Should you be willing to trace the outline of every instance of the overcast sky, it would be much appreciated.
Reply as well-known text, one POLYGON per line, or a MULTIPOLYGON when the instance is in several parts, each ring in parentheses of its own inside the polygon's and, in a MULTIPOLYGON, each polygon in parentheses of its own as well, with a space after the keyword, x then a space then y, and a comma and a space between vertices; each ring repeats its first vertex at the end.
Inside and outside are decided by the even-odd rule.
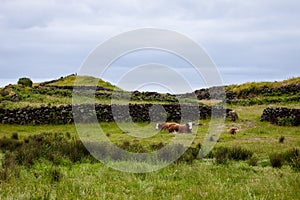
MULTIPOLYGON (((20 0, 0 0, 0 86, 6 85, 8 81, 16 80, 20 77, 26 76, 36 80, 56 78, 77 72, 85 59, 94 48, 111 37, 123 32, 139 28, 149 27, 173 30, 187 36, 201 45, 207 52, 216 65, 225 84, 264 80, 266 81, 281 80, 300 75, 300 0, 257 0, 249 1, 227 0, 219 1, 215 0, 205 1, 190 0, 181 1, 177 0, 171 1, 164 0, 154 1, 115 1, 111 0, 91 1, 62 1, 54 0, 50 1, 20 0)), ((175 60, 167 55, 149 51, 138 56, 132 56, 128 59, 120 60, 115 67, 134 67, 135 59, 139 59, 138 64, 153 62, 149 57, 158 62, 176 65, 175 60), (174 62, 165 61, 169 58, 174 62)), ((104 78, 115 83, 123 71, 119 70, 104 78)), ((205 86, 194 84, 191 76, 193 90, 205 86)))

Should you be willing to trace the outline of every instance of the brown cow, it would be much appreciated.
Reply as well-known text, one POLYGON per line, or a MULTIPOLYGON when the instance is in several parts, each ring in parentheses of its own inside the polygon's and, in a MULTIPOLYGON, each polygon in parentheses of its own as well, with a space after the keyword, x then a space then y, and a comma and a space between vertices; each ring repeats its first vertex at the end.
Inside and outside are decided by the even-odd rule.
POLYGON ((169 130, 170 134, 171 132, 186 133, 191 133, 192 131, 192 122, 189 122, 189 123, 182 125, 178 124, 174 124, 170 126, 169 130))
POLYGON ((233 135, 236 134, 239 130, 237 129, 239 128, 233 127, 229 129, 228 133, 233 135))
POLYGON ((238 118, 238 113, 237 115, 236 111, 232 110, 233 111, 229 111, 227 115, 227 117, 230 117, 231 119, 231 121, 235 122, 238 118))
POLYGON ((169 130, 169 129, 171 125, 175 125, 178 123, 172 122, 166 122, 162 123, 158 123, 156 124, 156 128, 154 129, 159 130, 169 130))

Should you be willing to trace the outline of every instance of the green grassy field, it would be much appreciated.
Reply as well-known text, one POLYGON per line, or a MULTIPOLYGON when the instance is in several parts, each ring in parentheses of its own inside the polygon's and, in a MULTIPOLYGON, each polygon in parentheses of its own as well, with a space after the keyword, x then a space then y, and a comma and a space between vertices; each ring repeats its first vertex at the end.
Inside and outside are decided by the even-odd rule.
MULTIPOLYGON (((283 106, 291 108, 300 108, 299 97, 299 92, 289 92, 285 94, 278 92, 277 88, 299 84, 300 78, 294 78, 281 82, 246 83, 241 85, 225 86, 226 91, 232 91, 238 98, 233 100, 226 106, 237 111, 239 118, 235 123, 227 119, 221 127, 221 134, 212 151, 204 159, 196 158, 200 145, 205 146, 206 135, 212 122, 208 119, 195 122, 192 134, 186 135, 169 133, 165 131, 158 131, 154 129, 156 123, 146 123, 130 124, 125 122, 120 124, 103 122, 96 124, 76 126, 72 124, 66 125, 14 125, 0 124, 0 157, 2 165, 0 169, 0 199, 300 199, 300 131, 299 127, 273 125, 267 122, 261 122, 260 117, 264 109, 268 106, 283 106), (88 142, 98 142, 104 137, 125 150, 139 153, 152 152, 175 141, 180 141, 187 146, 192 138, 191 148, 177 161, 160 170, 148 173, 129 173, 117 171, 94 159, 86 150, 79 139, 88 142), (234 135, 228 134, 228 129, 236 127, 240 130, 234 135), (260 93, 265 87, 273 89, 271 93, 260 93), (290 152, 296 153, 298 157, 287 157, 290 152), (79 136, 77 128, 81 127, 84 131, 79 136), (276 161, 283 165, 274 168, 276 161), (98 124, 102 129, 104 135, 101 136, 98 124)), ((20 85, 11 85, 0 90, 0 108, 8 108, 38 107, 42 104, 49 106, 71 104, 73 91, 52 86, 73 86, 76 76, 72 75, 42 84, 37 83, 33 85, 42 87, 24 87, 20 85)), ((130 103, 149 103, 158 104, 174 102, 170 96, 162 95, 162 99, 146 99, 141 92, 135 99, 131 99, 130 103)), ((96 81, 98 85, 111 90, 120 89, 107 82, 91 77, 82 77, 80 85, 93 85, 96 81)), ((134 163, 130 161, 122 161, 118 163, 129 169, 136 167, 145 168, 149 166, 144 163, 134 163)), ((95 103, 104 104, 111 104, 110 98, 103 95, 95 98, 95 103)), ((218 101, 202 100, 198 104, 215 105, 218 101)), ((120 104, 128 103, 121 97, 113 102, 120 104)), ((110 148, 102 150, 109 152, 110 148)))
MULTIPOLYGON (((247 160, 236 161, 230 160, 223 164, 218 164, 214 158, 207 158, 195 160, 190 164, 184 162, 174 163, 158 171, 142 174, 135 174, 116 171, 98 162, 91 162, 87 160, 72 162, 65 158, 57 164, 42 157, 30 166, 18 165, 18 170, 13 174, 8 173, 9 177, 0 181, 0 199, 125 199, 300 199, 300 172, 294 169, 285 163, 281 168, 273 168, 268 157, 275 153, 281 153, 300 146, 300 127, 282 127, 258 120, 266 105, 256 105, 252 106, 231 106, 239 115, 239 120, 235 122, 226 121, 219 140, 214 148, 226 147, 230 148, 238 146, 251 151, 258 157, 257 166, 250 166, 247 160), (226 132, 230 127, 239 127, 239 132, 235 135, 231 135, 226 132), (279 143, 279 139, 283 135, 285 139, 283 143, 279 143)), ((172 141, 176 135, 161 131, 149 138, 136 138, 130 135, 130 125, 122 123, 123 131, 115 123, 100 123, 102 128, 112 143, 121 144, 126 141, 132 144, 137 143, 147 149, 149 145, 161 143, 166 144, 172 141)), ((44 132, 70 134, 72 138, 78 138, 75 125, 41 125, 37 126, 29 125, 6 125, 0 124, 0 137, 11 137, 12 133, 18 133, 20 141, 31 135, 36 135, 44 132)), ((197 127, 199 131, 192 133, 195 138, 192 147, 202 142, 202 145, 211 120, 200 120, 201 125, 197 127)), ((137 132, 151 132, 155 133, 154 124, 142 123, 138 125, 137 132)), ((95 138, 92 133, 86 137, 91 141, 95 138)), ((294 103, 288 107, 300 107, 300 104, 294 103)))

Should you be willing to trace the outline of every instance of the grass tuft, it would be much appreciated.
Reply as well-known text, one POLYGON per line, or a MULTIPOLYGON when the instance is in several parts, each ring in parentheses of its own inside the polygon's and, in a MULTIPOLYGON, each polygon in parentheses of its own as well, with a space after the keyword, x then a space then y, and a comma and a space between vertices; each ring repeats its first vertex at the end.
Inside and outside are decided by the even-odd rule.
POLYGON ((279 141, 279 143, 284 143, 285 137, 284 136, 280 136, 279 141))
POLYGON ((275 154, 271 154, 269 157, 271 165, 273 168, 281 168, 284 162, 284 159, 282 155, 277 153, 273 153, 275 154))

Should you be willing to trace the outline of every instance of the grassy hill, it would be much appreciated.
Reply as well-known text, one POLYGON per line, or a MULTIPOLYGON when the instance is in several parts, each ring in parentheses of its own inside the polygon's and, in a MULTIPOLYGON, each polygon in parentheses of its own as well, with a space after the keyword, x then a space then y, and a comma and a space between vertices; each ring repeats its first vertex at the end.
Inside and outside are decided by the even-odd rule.
MULTIPOLYGON (((75 83, 80 86, 87 86, 98 85, 95 102, 101 104, 110 104, 112 91, 118 91, 118 96, 117 103, 126 103, 125 97, 128 93, 110 83, 100 79, 89 76, 78 76, 73 74, 68 76, 53 80, 40 83, 34 83, 32 87, 25 87, 21 85, 9 85, 4 88, 0 89, 0 107, 3 108, 34 107, 38 107, 42 104, 47 105, 55 105, 72 104, 72 88, 75 83)), ((225 88, 227 95, 227 103, 237 105, 247 105, 294 102, 300 102, 300 76, 279 82, 255 82, 225 86, 225 88)), ((178 101, 174 95, 166 94, 161 94, 153 92, 140 92, 134 91, 131 96, 131 103, 154 103, 158 104, 165 103, 176 103, 178 101)), ((195 90, 199 103, 210 104, 208 91, 207 89, 195 90)), ((187 103, 189 102, 189 94, 181 97, 186 98, 187 103)))
POLYGON ((282 81, 268 82, 254 82, 246 83, 238 85, 230 85, 225 87, 226 93, 227 91, 228 103, 234 104, 245 105, 264 104, 277 103, 300 102, 300 77, 296 77, 298 78, 293 78, 282 81))
POLYGON ((112 90, 119 90, 121 89, 117 87, 109 82, 107 82, 101 79, 90 76, 78 76, 73 74, 68 76, 59 78, 59 79, 41 83, 34 84, 37 86, 41 85, 44 86, 74 86, 76 80, 76 85, 81 86, 91 86, 96 85, 104 88, 112 90))
MULTIPOLYGON (((57 79, 40 83, 34 83, 32 87, 27 87, 17 84, 9 85, 4 88, 0 89, 0 108, 9 108, 9 109, 25 107, 38 107, 42 105, 56 106, 68 104, 72 104, 72 91, 74 85, 76 82, 76 86, 87 86, 85 89, 92 89, 88 86, 92 86, 98 85, 95 94, 95 103, 100 104, 110 104, 113 90, 117 99, 113 102, 122 104, 127 103, 126 96, 128 96, 128 92, 123 90, 108 82, 91 76, 78 76, 73 74, 68 76, 57 79)), ((154 92, 142 92, 134 91, 131 96, 131 103, 170 103, 177 102, 176 98, 172 95, 166 94, 161 94, 154 92)))
POLYGON ((268 82, 250 82, 242 84, 236 84, 230 85, 225 87, 226 91, 231 91, 239 95, 239 94, 243 94, 248 92, 248 94, 252 93, 253 94, 259 95, 259 92, 263 91, 264 89, 268 88, 272 90, 277 90, 281 88, 286 87, 292 86, 300 84, 300 77, 295 77, 297 78, 293 78, 282 81, 268 82))

